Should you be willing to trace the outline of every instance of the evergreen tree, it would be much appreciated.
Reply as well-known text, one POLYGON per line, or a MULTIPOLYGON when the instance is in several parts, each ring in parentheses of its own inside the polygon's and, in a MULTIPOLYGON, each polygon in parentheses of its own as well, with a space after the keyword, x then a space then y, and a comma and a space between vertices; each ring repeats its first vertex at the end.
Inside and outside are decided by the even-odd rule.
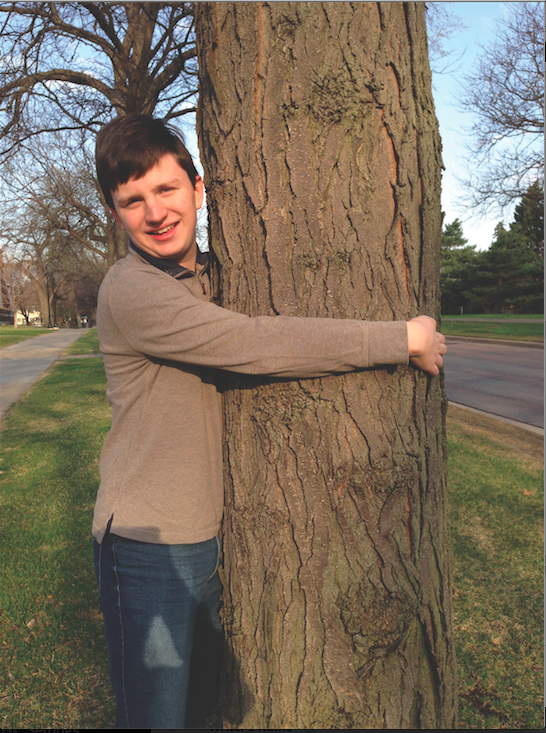
POLYGON ((534 250, 535 253, 544 259, 544 191, 537 181, 528 188, 522 199, 521 203, 516 206, 513 227, 519 224, 521 235, 525 238, 527 247, 534 250))
POLYGON ((480 295, 485 312, 510 313, 541 312, 543 308, 543 262, 535 250, 528 245, 528 239, 520 222, 514 221, 507 230, 501 222, 496 227, 494 240, 489 250, 485 253, 484 283, 474 293, 480 295))
POLYGON ((451 224, 447 224, 442 232, 441 243, 440 287, 441 291, 442 314, 449 315, 467 311, 470 303, 472 287, 476 278, 476 259, 477 255, 475 245, 468 245, 468 240, 464 237, 462 225, 459 219, 455 219, 451 224))

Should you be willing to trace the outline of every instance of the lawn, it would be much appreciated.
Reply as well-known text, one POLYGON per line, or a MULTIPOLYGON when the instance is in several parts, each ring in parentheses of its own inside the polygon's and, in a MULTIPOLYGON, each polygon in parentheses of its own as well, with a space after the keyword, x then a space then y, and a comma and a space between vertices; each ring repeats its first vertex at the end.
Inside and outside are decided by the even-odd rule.
POLYGON ((43 327, 25 326, 20 326, 15 328, 11 325, 2 325, 0 328, 0 349, 7 346, 35 337, 53 332, 43 327))
POLYGON ((11 410, 3 422, 2 443, 0 454, 0 550, 3 561, 0 626, 0 704, 3 728, 111 728, 114 709, 108 678, 107 659, 92 567, 91 515, 98 484, 98 456, 110 423, 110 411, 105 396, 105 375, 101 358, 61 361, 11 410))
POLYGON ((525 320, 529 319, 538 320, 544 320, 544 314, 464 314, 462 315, 442 315, 442 320, 456 320, 473 319, 496 320, 503 319, 516 320, 525 320))
POLYGON ((91 328, 71 345, 67 349, 66 353, 70 355, 75 355, 98 354, 100 353, 98 336, 96 328, 91 328))
POLYGON ((516 319, 511 322, 496 322, 492 319, 484 319, 480 321, 468 321, 442 318, 440 331, 447 336, 470 336, 484 338, 502 339, 544 342, 544 322, 540 319, 532 323, 521 323, 516 319))
POLYGON ((450 405, 448 416, 449 470, 448 480, 451 509, 452 544, 454 559, 454 625, 460 690, 459 725, 465 728, 543 728, 543 550, 544 452, 542 436, 450 405))
MULTIPOLYGON (((108 665, 92 567, 91 516, 98 483, 98 458, 110 421, 103 362, 97 357, 61 361, 10 410, 4 421, 0 457, 0 550, 3 561, 3 580, 0 591, 0 706, 3 728, 112 728, 114 718, 114 705, 108 679, 108 665)), ((454 616, 460 692, 460 728, 542 728, 542 441, 539 436, 451 406, 448 414, 449 483, 454 561, 454 616)), ((74 346, 96 350, 96 332, 90 330, 74 346)))

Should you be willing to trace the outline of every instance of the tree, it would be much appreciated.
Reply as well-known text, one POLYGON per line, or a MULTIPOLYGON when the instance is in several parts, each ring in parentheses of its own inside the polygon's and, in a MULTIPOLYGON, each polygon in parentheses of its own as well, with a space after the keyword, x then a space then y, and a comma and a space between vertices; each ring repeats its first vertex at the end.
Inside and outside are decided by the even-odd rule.
POLYGON ((442 295, 442 313, 449 314, 463 308, 467 312, 504 313, 537 313, 543 311, 544 269, 543 257, 544 227, 544 199, 542 190, 536 182, 528 189, 515 209, 514 220, 507 230, 502 221, 496 226, 494 239, 488 250, 477 253, 474 246, 467 246, 459 219, 446 226, 442 234, 441 273, 440 280, 442 295))
POLYGON ((472 299, 486 313, 520 313, 524 312, 537 313, 543 309, 543 262, 533 251, 527 248, 518 226, 507 229, 500 222, 495 229, 495 237, 489 250, 481 253, 477 264, 480 276, 472 290, 472 299))
POLYGON ((451 224, 447 224, 442 232, 441 243, 440 273, 441 307, 442 314, 447 315, 464 311, 469 306, 469 293, 475 283, 476 265, 476 247, 468 245, 468 240, 464 237, 462 225, 459 219, 455 219, 451 224))
POLYGON ((193 19, 191 3, 155 2, 134 3, 86 2, 2 2, 0 6, 3 60, 0 76, 0 116, 4 155, 13 152, 26 138, 51 130, 96 130, 113 116, 132 112, 157 113, 169 119, 195 112, 196 52, 193 37, 193 19))
MULTIPOLYGON (((456 686, 451 628, 450 554, 446 505, 445 399, 441 383, 407 366, 315 380, 287 381, 227 376, 224 388, 226 511, 224 534, 224 621, 226 632, 226 727, 246 729, 454 727, 456 686)), ((200 71, 199 135, 210 217, 210 242, 216 255, 213 283, 221 305, 250 315, 273 314, 390 320, 439 312, 440 142, 432 98, 423 6, 419 3, 265 3, 196 3, 196 25, 200 71)))
POLYGON ((521 197, 533 181, 537 179, 543 188, 544 153, 543 148, 544 120, 544 5, 537 2, 507 3, 507 13, 500 22, 500 27, 492 44, 484 48, 474 72, 464 76, 459 99, 461 108, 476 115, 470 130, 472 137, 468 154, 469 174, 465 181, 469 191, 467 203, 482 213, 496 207, 503 208, 521 197))
POLYGON ((544 260, 544 193, 543 189, 538 182, 534 182, 522 197, 522 201, 515 207, 514 221, 514 225, 519 225, 521 234, 524 238, 527 247, 532 250, 540 257, 544 260))

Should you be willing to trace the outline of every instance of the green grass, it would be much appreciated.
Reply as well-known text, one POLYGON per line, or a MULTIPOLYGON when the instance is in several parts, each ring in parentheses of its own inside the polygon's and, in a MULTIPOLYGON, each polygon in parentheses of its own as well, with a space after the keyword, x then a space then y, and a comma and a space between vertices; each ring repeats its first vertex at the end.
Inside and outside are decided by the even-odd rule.
MULTIPOLYGON (((91 517, 98 484, 98 457, 110 423, 110 410, 105 397, 106 384, 102 359, 62 360, 12 408, 4 420, 0 456, 0 550, 3 568, 0 595, 0 710, 3 728, 112 728, 115 712, 108 676, 108 664, 92 566, 91 517)), ((451 406, 448 418, 449 458, 449 483, 454 564, 454 619, 460 693, 460 728, 542 728, 542 437, 451 406)), ((91 350, 97 332, 91 331, 83 336, 91 350)))
POLYGON ((495 323, 490 320, 485 319, 481 322, 448 320, 442 320, 440 331, 447 336, 470 336, 474 337, 528 341, 544 342, 544 324, 542 320, 536 323, 518 323, 517 321, 505 323, 495 323))
POLYGON ((0 328, 0 349, 7 346, 18 343, 24 340, 52 332, 46 328, 29 326, 20 326, 16 328, 11 325, 2 325, 0 328))
POLYGON ((543 728, 543 456, 542 437, 450 406, 448 421, 449 463, 449 487, 454 565, 454 623, 460 693, 459 727, 483 729, 496 728, 543 728))
POLYGON ((67 349, 66 353, 70 355, 100 354, 98 335, 96 328, 91 328, 67 349))
POLYGON ((473 318, 488 320, 492 320, 507 319, 514 320, 527 319, 544 320, 544 314, 511 314, 474 314, 452 315, 442 315, 442 320, 447 319, 459 319, 461 320, 470 318, 475 319, 473 318))
POLYGON ((0 710, 3 728, 111 728, 114 709, 108 678, 107 659, 92 563, 91 517, 98 484, 98 460, 100 449, 110 423, 110 410, 105 397, 105 377, 102 359, 62 361, 12 408, 4 421, 0 454, 0 554, 2 558, 2 583, 0 587, 0 710))

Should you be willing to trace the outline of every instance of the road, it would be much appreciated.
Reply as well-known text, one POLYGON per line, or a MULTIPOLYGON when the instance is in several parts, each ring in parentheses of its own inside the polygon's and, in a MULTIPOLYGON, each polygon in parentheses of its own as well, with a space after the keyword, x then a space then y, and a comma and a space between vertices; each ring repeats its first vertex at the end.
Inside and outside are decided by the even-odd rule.
POLYGON ((22 394, 28 390, 41 374, 45 372, 57 358, 71 343, 84 334, 85 330, 73 329, 63 329, 38 336, 4 348, 0 350, 0 421, 9 408, 22 394))
POLYGON ((447 336, 448 352, 444 360, 445 383, 448 400, 537 427, 544 428, 544 350, 521 346, 457 341, 447 336))

